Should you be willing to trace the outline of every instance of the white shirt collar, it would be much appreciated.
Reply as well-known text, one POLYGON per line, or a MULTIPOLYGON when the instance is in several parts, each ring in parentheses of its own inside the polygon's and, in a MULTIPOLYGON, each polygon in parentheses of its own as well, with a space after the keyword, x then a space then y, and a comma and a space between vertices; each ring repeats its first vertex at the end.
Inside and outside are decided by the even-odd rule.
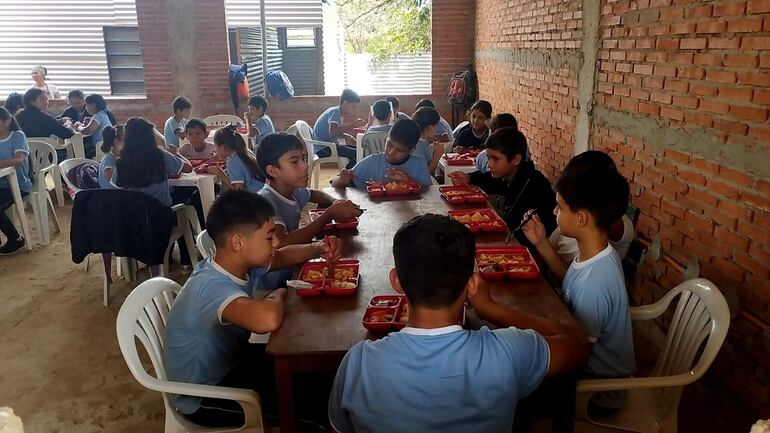
POLYGON ((574 268, 579 269, 587 266, 595 262, 612 253, 613 247, 608 243, 605 249, 589 259, 584 261, 579 261, 580 257, 579 251, 578 254, 575 258, 572 265, 574 268))
POLYGON ((266 183, 263 188, 264 189, 269 191, 280 200, 281 200, 287 204, 294 206, 297 206, 297 202, 295 199, 291 199, 287 198, 284 196, 279 192, 273 188, 270 184, 266 183))
POLYGON ((239 278, 235 276, 230 273, 217 263, 213 257, 209 259, 214 269, 231 279, 234 282, 239 285, 244 286, 248 285, 248 275, 246 280, 239 278))
POLYGON ((451 325, 446 327, 436 328, 425 328, 405 327, 399 332, 407 334, 421 336, 434 336, 448 334, 454 332, 462 331, 464 329, 459 325, 451 325))

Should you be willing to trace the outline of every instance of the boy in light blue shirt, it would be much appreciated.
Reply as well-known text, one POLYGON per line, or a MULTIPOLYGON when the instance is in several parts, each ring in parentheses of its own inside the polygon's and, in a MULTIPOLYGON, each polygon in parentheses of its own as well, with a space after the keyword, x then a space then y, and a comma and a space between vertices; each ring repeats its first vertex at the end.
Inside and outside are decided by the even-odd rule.
MULTIPOLYGON (((252 388, 259 392, 266 412, 274 414, 274 378, 271 370, 272 360, 265 353, 265 346, 248 344, 250 333, 264 334, 278 329, 283 321, 285 289, 279 289, 258 299, 252 299, 248 281, 257 278, 272 266, 284 266, 305 261, 323 255, 334 261, 339 258, 339 246, 338 242, 318 242, 309 248, 305 246, 276 250, 278 241, 273 237, 274 228, 272 207, 261 196, 243 191, 229 191, 220 196, 211 207, 207 221, 207 229, 216 245, 215 256, 199 263, 173 303, 166 325, 164 359, 169 380, 184 383, 252 388)), ((209 427, 235 427, 244 423, 243 409, 234 401, 178 395, 176 399, 176 409, 197 424, 209 427)))
POLYGON ((491 298, 487 287, 474 272, 475 240, 467 227, 449 217, 429 214, 414 218, 399 229, 393 240, 394 269, 390 270, 390 282, 395 291, 406 294, 409 304, 409 317, 406 327, 379 340, 359 342, 347 353, 338 370, 329 401, 329 420, 334 430, 340 433, 361 432, 419 432, 424 433, 511 432, 517 401, 535 390, 546 376, 564 373, 577 368, 584 357, 584 337, 559 325, 495 303, 491 298), (483 327, 477 331, 464 330, 459 324, 467 300, 481 317, 505 328, 494 330, 483 327))
POLYGON ((332 181, 332 186, 336 188, 344 188, 351 185, 361 189, 365 188, 367 181, 396 182, 408 182, 413 180, 422 186, 428 186, 432 184, 432 178, 428 171, 427 161, 419 155, 412 155, 420 136, 419 126, 412 120, 400 120, 392 127, 387 140, 384 153, 373 154, 365 158, 351 170, 345 169, 332 181))
MULTIPOLYGON (((585 373, 588 377, 611 378, 629 377, 635 370, 635 360, 630 315, 624 276, 619 255, 610 244, 608 238, 609 228, 625 214, 630 194, 628 182, 613 168, 606 166, 585 166, 565 171, 556 185, 557 201, 556 213, 558 226, 562 234, 577 240, 579 253, 563 275, 562 290, 563 300, 587 334, 593 346, 585 373)), ((527 238, 536 248, 554 274, 558 278, 564 263, 549 241, 539 217, 535 215, 523 230, 527 238)), ((605 416, 618 410, 623 404, 623 395, 616 393, 598 393, 591 398, 588 415, 605 416)))
MULTIPOLYGON (((347 158, 349 162, 347 168, 351 168, 356 164, 355 129, 364 125, 364 121, 355 117, 357 105, 361 102, 359 95, 351 89, 344 89, 341 95, 339 105, 325 110, 316 120, 313 130, 313 140, 334 143, 337 147, 338 155, 347 158), (337 144, 338 139, 346 140, 346 145, 337 144)), ((330 156, 331 152, 328 147, 316 145, 313 151, 321 158, 330 156)))
POLYGON ((172 146, 176 148, 180 147, 180 139, 185 139, 186 119, 190 117, 191 111, 191 103, 187 98, 179 96, 172 101, 173 116, 167 119, 164 126, 164 139, 167 146, 172 146))
POLYGON ((265 136, 276 131, 271 119, 267 114, 268 102, 263 96, 254 96, 249 99, 248 106, 248 110, 244 115, 244 119, 246 123, 248 136, 251 137, 251 144, 254 149, 257 145, 265 136))
MULTIPOLYGON (((437 141, 442 143, 454 141, 453 130, 449 123, 442 117, 440 117, 435 136, 429 141, 437 141)), ((423 107, 427 107, 435 109, 435 105, 433 101, 429 99, 421 99, 415 106, 415 111, 416 111, 423 107)))
MULTIPOLYGON (((0 162, 4 163, 3 167, 15 167, 15 173, 21 194, 25 196, 32 192, 33 186, 29 176, 29 157, 30 151, 26 136, 19 128, 16 121, 9 111, 0 106, 0 162)), ((10 219, 4 211, 15 203, 7 177, 1 177, 0 182, 0 231, 6 237, 6 242, 0 248, 0 255, 10 255, 21 251, 25 245, 25 240, 18 232, 10 219)))
POLYGON ((367 129, 367 133, 378 132, 389 132, 392 125, 390 121, 392 112, 391 109, 391 104, 385 100, 378 100, 371 106, 371 116, 374 117, 374 121, 370 120, 371 125, 367 129))
POLYGON ((439 113, 434 109, 428 107, 424 107, 417 110, 413 115, 413 119, 419 127, 421 132, 420 138, 415 149, 414 154, 423 157, 428 164, 428 170, 430 174, 434 174, 441 158, 444 153, 443 145, 439 142, 430 142, 431 139, 436 136, 437 127, 440 119, 439 113))
POLYGON ((393 114, 392 123, 394 123, 399 120, 406 119, 411 119, 411 117, 405 113, 400 111, 400 101, 397 97, 393 96, 389 96, 384 99, 390 103, 392 110, 393 114))

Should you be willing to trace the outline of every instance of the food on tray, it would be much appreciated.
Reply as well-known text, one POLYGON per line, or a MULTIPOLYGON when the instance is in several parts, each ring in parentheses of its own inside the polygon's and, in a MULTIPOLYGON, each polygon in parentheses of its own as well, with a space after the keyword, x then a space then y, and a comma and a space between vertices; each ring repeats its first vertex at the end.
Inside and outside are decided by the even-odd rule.
POLYGON ((477 260, 479 266, 485 266, 490 264, 507 265, 525 263, 529 261, 525 258, 518 255, 492 254, 480 254, 477 260))
POLYGON ((386 311, 375 311, 369 315, 366 321, 369 322, 392 322, 394 314, 386 311))
POLYGON ((480 212, 475 212, 472 214, 463 214, 454 216, 455 219, 460 222, 465 224, 470 223, 483 223, 492 221, 492 219, 487 215, 480 212))
POLYGON ((398 301, 399 300, 393 299, 380 299, 378 300, 372 300, 371 305, 377 307, 393 307, 397 305, 398 301))
POLYGON ((409 308, 408 304, 404 304, 402 307, 401 314, 399 318, 399 322, 402 323, 407 323, 409 318, 409 308))
POLYGON ((528 267, 515 267, 508 269, 509 272, 520 273, 526 273, 530 271, 530 268, 528 267))
MULTIPOLYGON (((321 269, 310 269, 306 271, 302 278, 304 280, 322 280, 328 278, 327 269, 329 268, 323 268, 321 269)), ((354 269, 350 268, 334 268, 334 280, 345 280, 355 278, 355 273, 354 269)))
POLYGON ((333 288, 344 289, 354 289, 356 288, 356 284, 352 282, 342 280, 335 280, 332 284, 333 288))
POLYGON ((410 187, 407 185, 402 183, 394 182, 390 182, 386 184, 385 183, 384 187, 389 190, 407 189, 410 187))

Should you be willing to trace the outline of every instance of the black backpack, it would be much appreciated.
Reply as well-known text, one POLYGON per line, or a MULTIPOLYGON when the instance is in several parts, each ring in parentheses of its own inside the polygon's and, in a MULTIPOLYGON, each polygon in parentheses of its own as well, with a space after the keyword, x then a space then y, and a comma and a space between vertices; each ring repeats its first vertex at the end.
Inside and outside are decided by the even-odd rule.
POLYGON ((469 109, 476 100, 477 96, 478 85, 475 70, 472 64, 465 68, 455 71, 450 78, 447 95, 447 99, 453 110, 453 124, 455 124, 461 113, 460 112, 469 109))

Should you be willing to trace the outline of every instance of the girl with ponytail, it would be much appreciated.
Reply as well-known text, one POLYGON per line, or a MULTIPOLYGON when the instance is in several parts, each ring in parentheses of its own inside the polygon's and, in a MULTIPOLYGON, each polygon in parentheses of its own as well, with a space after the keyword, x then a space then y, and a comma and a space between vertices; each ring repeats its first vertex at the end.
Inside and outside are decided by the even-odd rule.
POLYGON ((103 140, 101 149, 104 154, 100 163, 98 174, 98 180, 99 188, 104 189, 110 189, 114 187, 112 180, 117 161, 123 149, 124 131, 124 127, 122 126, 106 126, 103 131, 103 140))
POLYGON ((260 169, 254 156, 247 149, 244 139, 236 130, 236 126, 231 124, 216 131, 214 138, 217 158, 226 160, 227 174, 218 166, 209 167, 209 173, 216 174, 227 188, 237 190, 244 189, 255 193, 264 187, 265 178, 260 169))

